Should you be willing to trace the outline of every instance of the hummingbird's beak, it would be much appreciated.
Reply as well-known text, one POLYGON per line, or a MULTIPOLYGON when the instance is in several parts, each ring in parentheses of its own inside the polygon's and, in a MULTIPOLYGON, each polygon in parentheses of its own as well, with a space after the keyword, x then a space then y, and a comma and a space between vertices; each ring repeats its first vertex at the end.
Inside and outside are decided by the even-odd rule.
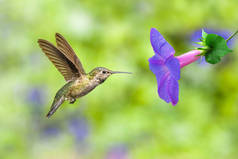
POLYGON ((111 74, 123 73, 128 74, 133 74, 131 72, 127 72, 115 71, 111 71, 111 74))

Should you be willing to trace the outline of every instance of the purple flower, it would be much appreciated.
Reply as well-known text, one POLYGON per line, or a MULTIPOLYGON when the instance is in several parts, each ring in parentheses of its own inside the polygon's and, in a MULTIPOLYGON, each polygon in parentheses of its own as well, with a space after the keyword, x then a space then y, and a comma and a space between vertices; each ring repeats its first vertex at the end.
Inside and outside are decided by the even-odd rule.
POLYGON ((128 150, 126 146, 122 145, 119 145, 112 147, 108 152, 106 156, 106 159, 127 159, 128 157, 128 150))
POLYGON ((43 128, 43 134, 45 137, 54 136, 54 137, 58 135, 59 135, 60 131, 59 127, 57 126, 59 125, 49 125, 43 128))
POLYGON ((45 101, 44 95, 45 97, 45 92, 43 88, 38 87, 34 87, 30 89, 27 95, 27 101, 34 106, 40 106, 44 105, 45 101))
POLYGON ((81 117, 75 118, 74 116, 74 118, 70 120, 69 127, 70 132, 75 136, 76 141, 81 142, 83 141, 88 137, 89 133, 89 126, 87 120, 85 118, 81 117))
POLYGON ((160 97, 161 98, 168 103, 171 101, 172 105, 176 105, 178 101, 179 86, 178 81, 180 78, 180 68, 181 68, 199 59, 199 56, 196 56, 202 53, 198 50, 193 50, 180 56, 176 57, 174 55, 175 52, 173 48, 163 37, 155 28, 152 28, 150 34, 150 38, 151 44, 155 53, 155 55, 149 59, 149 65, 150 69, 156 76, 158 88, 158 93, 160 97))

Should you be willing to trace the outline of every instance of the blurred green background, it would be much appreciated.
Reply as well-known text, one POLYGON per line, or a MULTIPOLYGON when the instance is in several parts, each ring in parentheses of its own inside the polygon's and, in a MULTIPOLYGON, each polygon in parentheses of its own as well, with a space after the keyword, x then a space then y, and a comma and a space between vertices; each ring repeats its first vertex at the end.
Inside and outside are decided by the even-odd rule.
POLYGON ((175 49, 177 55, 192 49, 190 37, 193 32, 200 28, 223 29, 233 32, 238 28, 237 0, 128 0, 124 1, 118 0, 37 0, 0 0, 0 159, 127 159, 234 159, 238 158, 238 46, 233 45, 234 52, 226 56, 221 63, 213 66, 206 64, 193 63, 182 70, 180 83, 179 102, 175 107, 158 98, 156 80, 148 66, 148 58, 154 54, 149 40, 150 27, 156 27, 175 49), (88 95, 80 99, 72 106, 67 101, 49 120, 45 116, 58 89, 65 84, 63 77, 54 67, 38 46, 37 42, 38 38, 46 39, 55 44, 54 33, 60 32, 70 43, 81 60, 84 67, 87 72, 98 66, 103 66, 114 70, 134 72, 132 75, 114 75, 88 95))

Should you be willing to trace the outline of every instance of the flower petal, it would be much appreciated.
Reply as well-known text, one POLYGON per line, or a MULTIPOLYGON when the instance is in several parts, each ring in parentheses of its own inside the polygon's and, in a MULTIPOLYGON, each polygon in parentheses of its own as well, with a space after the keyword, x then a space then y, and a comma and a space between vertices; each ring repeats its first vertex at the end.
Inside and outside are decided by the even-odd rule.
POLYGON ((160 55, 156 54, 150 58, 149 61, 151 63, 156 63, 162 65, 166 64, 165 63, 165 61, 160 55))
POLYGON ((177 80, 175 79, 168 73, 169 74, 166 74, 163 78, 159 78, 159 81, 157 78, 158 88, 158 93, 161 99, 162 99, 168 103, 170 102, 173 104, 171 105, 176 105, 178 101, 179 85, 177 80))
POLYGON ((165 64, 169 70, 172 76, 177 80, 181 79, 180 78, 180 64, 178 59, 173 56, 171 56, 166 60, 165 64))
POLYGON ((164 77, 160 78, 162 77, 156 76, 158 87, 158 93, 161 99, 162 99, 168 103, 170 102, 170 98, 168 92, 168 80, 167 80, 169 77, 169 73, 167 73, 164 77))
POLYGON ((170 56, 174 54, 175 52, 173 48, 164 38, 155 28, 152 28, 150 34, 150 38, 151 44, 153 48, 154 52, 158 54, 165 59, 166 59, 170 56))
POLYGON ((157 81, 160 81, 160 77, 161 78, 167 73, 168 73, 169 70, 168 69, 164 63, 164 61, 160 56, 156 54, 157 55, 155 55, 149 59, 149 66, 151 71, 156 75, 157 81))
POLYGON ((168 78, 168 92, 170 99, 170 100, 172 104, 172 105, 176 105, 178 101, 179 87, 178 81, 172 77, 168 78))

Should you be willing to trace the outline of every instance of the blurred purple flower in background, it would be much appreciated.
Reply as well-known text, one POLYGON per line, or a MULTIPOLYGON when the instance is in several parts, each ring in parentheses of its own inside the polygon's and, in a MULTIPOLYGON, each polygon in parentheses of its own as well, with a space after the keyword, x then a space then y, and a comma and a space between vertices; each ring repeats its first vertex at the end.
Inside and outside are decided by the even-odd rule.
POLYGON ((124 145, 117 145, 113 147, 107 152, 106 159, 128 159, 128 150, 126 146, 124 145))
MULTIPOLYGON (((220 30, 210 29, 204 28, 206 29, 203 29, 206 33, 211 34, 216 34, 224 38, 224 39, 228 39, 232 34, 232 32, 225 30, 220 30)), ((199 42, 202 37, 202 29, 199 30, 196 30, 196 31, 192 33, 191 37, 191 41, 192 41, 194 46, 199 47, 199 45, 193 42, 199 42)), ((232 39, 227 42, 228 47, 231 48, 235 40, 235 38, 232 39)))
POLYGON ((69 131, 74 135, 77 142, 82 142, 88 137, 89 133, 89 127, 88 123, 85 118, 81 117, 76 117, 72 118, 69 122, 69 131))
POLYGON ((149 59, 149 65, 150 69, 156 76, 158 88, 158 93, 161 99, 162 99, 168 103, 171 101, 172 105, 176 105, 178 101, 179 86, 178 81, 180 78, 180 68, 181 68, 195 61, 201 57, 198 56, 201 52, 198 50, 193 50, 177 57, 173 56, 175 52, 173 48, 163 37, 156 29, 152 28, 150 34, 150 38, 151 44, 155 53, 155 55, 149 59))
POLYGON ((43 129, 42 133, 44 137, 47 137, 54 136, 54 137, 60 134, 61 131, 58 124, 56 125, 51 124, 47 126, 43 128, 43 129))
POLYGON ((33 87, 29 89, 27 96, 27 100, 29 103, 30 104, 34 106, 43 106, 45 103, 46 102, 45 97, 45 92, 43 88, 37 87, 33 87))
MULTIPOLYGON (((233 33, 227 30, 223 30, 211 29, 206 28, 204 29, 203 30, 208 34, 216 34, 224 38, 224 39, 228 39, 232 34, 233 33)), ((196 42, 200 42, 201 37, 202 39, 202 29, 200 29, 195 31, 194 31, 191 36, 191 41, 193 46, 198 47, 200 47, 200 45, 195 43, 196 42)), ((199 64, 201 64, 203 66, 208 64, 210 63, 207 63, 204 56, 202 56, 200 60, 199 58, 199 64)), ((235 40, 236 40, 236 37, 233 38, 227 42, 228 47, 231 48, 232 48, 233 45, 235 40)))

